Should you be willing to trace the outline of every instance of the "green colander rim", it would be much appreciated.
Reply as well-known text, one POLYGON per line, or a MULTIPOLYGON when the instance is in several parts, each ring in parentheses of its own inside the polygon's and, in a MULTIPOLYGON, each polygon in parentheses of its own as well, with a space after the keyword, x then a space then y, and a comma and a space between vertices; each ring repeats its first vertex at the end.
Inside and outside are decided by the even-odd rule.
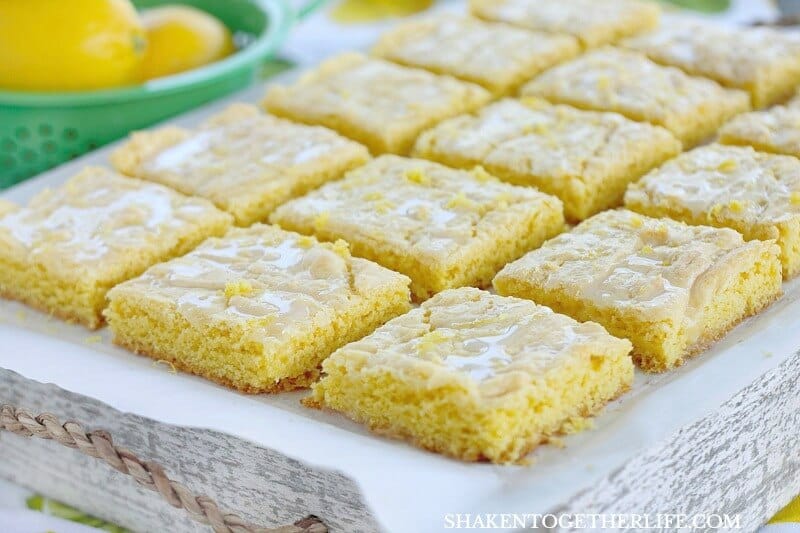
POLYGON ((170 93, 213 80, 227 73, 250 67, 255 61, 263 59, 274 53, 285 40, 292 25, 320 7, 327 0, 310 0, 297 10, 292 10, 284 0, 252 0, 270 19, 265 31, 252 43, 240 51, 223 60, 186 72, 149 81, 139 85, 121 88, 74 92, 54 92, 0 91, 0 101, 3 105, 35 107, 62 106, 92 106, 126 100, 146 98, 170 93))

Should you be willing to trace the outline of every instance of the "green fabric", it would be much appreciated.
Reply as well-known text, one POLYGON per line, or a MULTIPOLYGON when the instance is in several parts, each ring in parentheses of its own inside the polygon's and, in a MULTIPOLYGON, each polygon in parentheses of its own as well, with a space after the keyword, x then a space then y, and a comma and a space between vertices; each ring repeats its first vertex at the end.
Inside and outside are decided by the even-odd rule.
POLYGON ((101 519, 87 514, 79 510, 57 501, 45 497, 40 495, 35 495, 30 497, 26 500, 26 504, 29 509, 42 512, 55 517, 92 527, 112 533, 130 533, 129 530, 105 521, 101 519))
POLYGON ((694 10, 707 13, 713 13, 725 11, 730 7, 730 0, 662 0, 671 3, 683 8, 693 9, 694 10))

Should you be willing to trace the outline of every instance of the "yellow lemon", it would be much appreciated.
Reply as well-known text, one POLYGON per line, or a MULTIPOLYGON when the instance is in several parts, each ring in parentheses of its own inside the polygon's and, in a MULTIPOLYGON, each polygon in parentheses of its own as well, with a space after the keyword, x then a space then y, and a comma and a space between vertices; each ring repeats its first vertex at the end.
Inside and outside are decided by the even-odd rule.
POLYGON ((333 9, 332 18, 341 23, 360 23, 369 22, 386 18, 408 16, 418 12, 426 10, 432 6, 434 0, 343 0, 333 9))
POLYGON ((142 79, 150 79, 169 75, 188 70, 216 61, 232 53, 235 49, 230 32, 218 19, 203 11, 187 6, 172 5, 148 9, 140 14, 147 33, 148 48, 142 66, 142 79))
POLYGON ((130 0, 0 0, 0 88, 16 90, 81 90, 105 88, 129 84, 136 81, 145 46, 144 31, 130 0))

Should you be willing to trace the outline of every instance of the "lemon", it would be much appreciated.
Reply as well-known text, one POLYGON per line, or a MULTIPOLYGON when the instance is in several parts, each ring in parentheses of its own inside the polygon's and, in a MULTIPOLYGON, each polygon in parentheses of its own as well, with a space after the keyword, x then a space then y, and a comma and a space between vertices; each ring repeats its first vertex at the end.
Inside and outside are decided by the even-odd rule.
POLYGON ((187 6, 172 5, 148 9, 141 13, 142 21, 146 30, 148 45, 142 67, 141 75, 144 80, 165 76, 192 69, 221 59, 233 52, 234 47, 230 31, 218 19, 203 11, 187 6))
POLYGON ((402 17, 426 10, 432 6, 434 0, 342 0, 332 11, 332 18, 341 23, 362 23, 394 17, 402 17))
POLYGON ((0 88, 16 90, 80 90, 106 88, 129 84, 136 81, 145 46, 144 31, 130 0, 0 0, 0 88))

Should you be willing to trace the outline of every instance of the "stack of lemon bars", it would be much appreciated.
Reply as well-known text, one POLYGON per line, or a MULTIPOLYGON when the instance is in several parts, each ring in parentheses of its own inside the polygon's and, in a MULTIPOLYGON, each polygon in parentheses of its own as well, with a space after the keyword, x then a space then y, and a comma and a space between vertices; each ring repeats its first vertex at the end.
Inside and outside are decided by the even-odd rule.
POLYGON ((335 410, 380 432, 456 458, 513 464, 541 443, 576 426, 631 388, 635 366, 646 372, 668 372, 707 348, 742 320, 763 310, 782 294, 782 281, 800 273, 800 99, 790 100, 800 84, 800 39, 768 29, 724 28, 681 19, 661 23, 658 4, 632 0, 472 0, 469 14, 440 13, 405 23, 383 35, 369 54, 349 53, 330 59, 289 85, 269 87, 261 108, 239 103, 192 129, 168 127, 133 134, 111 157, 111 168, 87 168, 57 189, 42 192, 25 207, 0 202, 0 293, 90 329, 108 324, 118 345, 247 393, 270 393, 312 387, 305 405, 335 410))

